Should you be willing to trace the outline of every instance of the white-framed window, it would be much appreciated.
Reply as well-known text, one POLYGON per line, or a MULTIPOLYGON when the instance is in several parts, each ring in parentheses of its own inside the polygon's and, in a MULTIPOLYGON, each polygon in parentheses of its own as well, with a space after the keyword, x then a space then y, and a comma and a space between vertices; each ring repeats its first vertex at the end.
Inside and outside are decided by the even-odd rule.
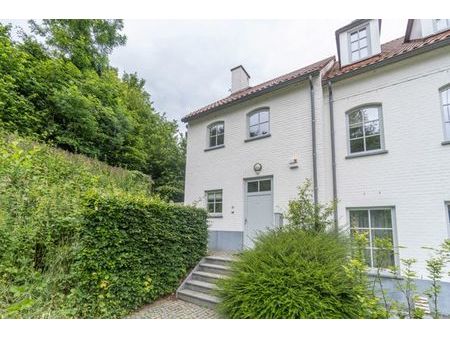
POLYGON ((212 215, 213 216, 221 215, 222 214, 223 200, 223 193, 221 189, 220 190, 218 189, 219 190, 214 190, 206 191, 207 207, 208 214, 212 215))
POLYGON ((383 128, 381 106, 379 105, 369 105, 350 110, 347 114, 348 144, 349 154, 368 152, 384 149, 383 128))
POLYGON ((370 54, 370 44, 369 27, 365 26, 349 32, 349 48, 350 58, 351 62, 355 62, 362 59, 367 58, 370 54))
POLYGON ((394 218, 394 208, 388 207, 372 207, 370 208, 353 208, 348 209, 348 213, 350 222, 350 231, 352 236, 355 232, 367 234, 368 245, 365 250, 365 258, 369 267, 374 268, 380 267, 385 268, 396 266, 394 246, 395 247, 394 233, 395 229, 394 218), (377 246, 378 239, 386 239, 391 242, 393 249, 389 252, 381 252, 377 246))
POLYGON ((448 86, 442 88, 440 91, 440 96, 442 111, 443 117, 443 121, 444 137, 446 141, 450 141, 450 85, 446 85, 448 86))
POLYGON ((224 123, 223 121, 219 121, 213 123, 208 126, 208 146, 209 148, 213 148, 219 146, 224 145, 224 123))
POLYGON ((435 33, 449 29, 450 29, 450 19, 433 19, 433 28, 435 33))
POLYGON ((248 114, 248 137, 251 138, 263 136, 269 134, 270 129, 269 114, 269 110, 266 108, 254 111, 248 114))
POLYGON ((450 202, 446 202, 445 205, 446 214, 448 230, 449 235, 450 237, 450 202))

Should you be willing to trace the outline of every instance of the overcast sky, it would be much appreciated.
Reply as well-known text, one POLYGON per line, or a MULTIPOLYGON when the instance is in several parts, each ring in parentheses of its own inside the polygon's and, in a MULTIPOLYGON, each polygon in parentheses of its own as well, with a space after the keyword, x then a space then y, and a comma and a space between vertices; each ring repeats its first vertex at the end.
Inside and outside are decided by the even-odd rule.
MULTIPOLYGON (((319 60, 336 54, 334 31, 353 20, 341 20, 300 20, 296 21, 282 20, 236 20, 218 21, 196 20, 187 21, 173 20, 125 20, 124 31, 128 38, 127 44, 116 49, 111 56, 111 63, 121 71, 134 72, 146 80, 146 88, 150 93, 156 109, 182 124, 180 118, 191 111, 228 95, 231 82, 230 68, 242 64, 251 76, 250 84, 254 85, 302 67, 319 60)), ((382 20, 381 41, 385 42, 404 35, 407 20, 382 20)))

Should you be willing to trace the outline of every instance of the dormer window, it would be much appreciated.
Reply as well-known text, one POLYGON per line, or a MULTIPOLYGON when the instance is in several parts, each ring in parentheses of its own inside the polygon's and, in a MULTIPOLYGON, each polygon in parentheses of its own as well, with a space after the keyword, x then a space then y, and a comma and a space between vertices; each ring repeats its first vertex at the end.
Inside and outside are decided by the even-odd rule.
POLYGON ((352 62, 355 62, 362 59, 366 58, 369 54, 369 45, 368 41, 369 37, 368 30, 368 26, 355 30, 349 33, 350 49, 350 58, 352 62))
POLYGON ((435 33, 449 29, 450 29, 450 19, 434 19, 433 21, 433 25, 434 31, 435 33))
POLYGON ((353 21, 349 24, 339 29, 335 33, 336 37, 337 49, 340 66, 344 67, 348 65, 373 56, 379 54, 381 51, 380 38, 381 20, 377 19, 359 19, 353 21))

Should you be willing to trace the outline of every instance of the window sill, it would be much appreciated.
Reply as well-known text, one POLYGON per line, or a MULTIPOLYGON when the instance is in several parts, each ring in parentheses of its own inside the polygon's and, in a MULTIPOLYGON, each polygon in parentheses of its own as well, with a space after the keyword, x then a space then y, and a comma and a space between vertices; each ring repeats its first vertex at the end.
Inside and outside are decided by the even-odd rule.
POLYGON ((446 141, 441 142, 441 145, 450 145, 450 140, 446 140, 446 141))
MULTIPOLYGON (((384 270, 380 272, 380 277, 382 278, 397 279, 399 280, 404 279, 401 276, 392 272, 384 270)), ((377 277, 377 273, 375 269, 370 269, 367 271, 367 275, 370 277, 377 277)))
POLYGON ((225 147, 224 143, 223 145, 222 145, 211 147, 204 149, 205 152, 213 150, 220 149, 225 147))
POLYGON ((261 139, 266 138, 271 136, 271 134, 269 133, 264 135, 258 136, 257 136, 250 138, 245 139, 244 142, 250 142, 252 141, 261 139))
POLYGON ((346 156, 345 159, 350 159, 354 158, 370 156, 375 155, 386 154, 389 152, 386 150, 375 150, 377 151, 373 151, 361 153, 357 153, 349 155, 346 156))
POLYGON ((207 218, 223 218, 223 215, 221 214, 208 214, 207 218))

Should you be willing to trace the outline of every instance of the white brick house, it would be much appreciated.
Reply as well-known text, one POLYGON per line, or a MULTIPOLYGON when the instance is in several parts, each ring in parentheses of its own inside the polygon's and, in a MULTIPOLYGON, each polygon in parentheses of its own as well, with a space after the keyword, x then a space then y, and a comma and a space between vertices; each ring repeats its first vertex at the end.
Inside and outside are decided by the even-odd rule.
MULTIPOLYGON (((335 221, 339 228, 369 229, 372 237, 387 236, 398 248, 392 258, 398 266, 401 258, 418 258, 417 268, 421 278, 426 278, 425 261, 429 253, 421 247, 429 246, 436 247, 450 236, 450 59, 450 19, 410 20, 404 37, 380 45, 381 20, 368 19, 355 21, 336 31, 338 57, 331 57, 259 85, 250 87, 248 74, 242 66, 232 69, 232 95, 186 115, 183 120, 188 126, 185 203, 203 206, 210 212, 210 248, 216 250, 238 250, 250 245, 255 232, 278 224, 281 214, 286 211, 288 201, 296 196, 297 188, 308 178, 314 182, 315 198, 322 203, 338 199, 335 221)), ((376 252, 372 248, 367 249, 368 260, 372 265, 376 252)))

